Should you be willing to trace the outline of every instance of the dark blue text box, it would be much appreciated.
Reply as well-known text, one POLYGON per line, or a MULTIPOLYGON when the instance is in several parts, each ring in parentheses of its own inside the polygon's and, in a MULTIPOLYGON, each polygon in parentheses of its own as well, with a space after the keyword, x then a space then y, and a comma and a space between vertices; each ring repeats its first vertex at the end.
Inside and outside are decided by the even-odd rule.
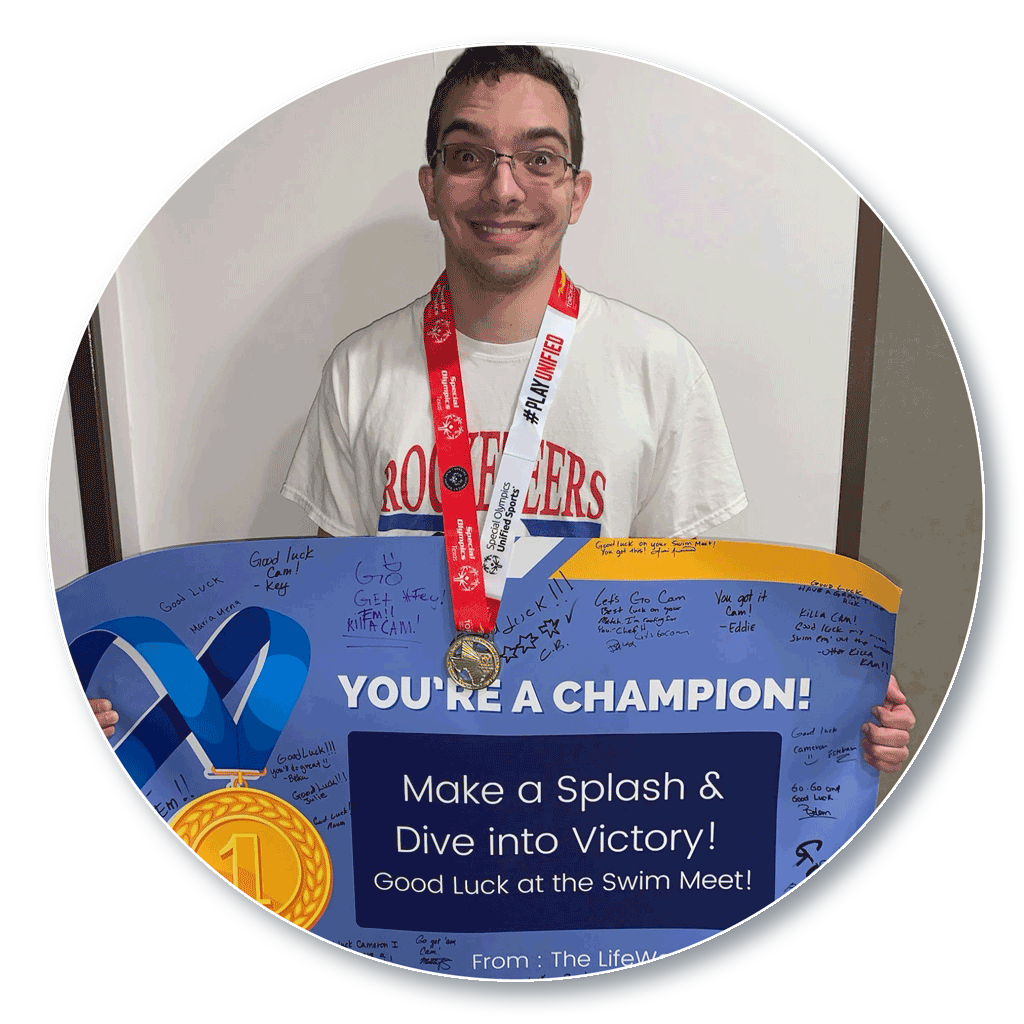
POLYGON ((354 732, 349 735, 355 906, 359 926, 430 931, 479 932, 616 928, 726 928, 765 907, 774 898, 776 822, 781 736, 773 732, 624 735, 500 736, 354 732))

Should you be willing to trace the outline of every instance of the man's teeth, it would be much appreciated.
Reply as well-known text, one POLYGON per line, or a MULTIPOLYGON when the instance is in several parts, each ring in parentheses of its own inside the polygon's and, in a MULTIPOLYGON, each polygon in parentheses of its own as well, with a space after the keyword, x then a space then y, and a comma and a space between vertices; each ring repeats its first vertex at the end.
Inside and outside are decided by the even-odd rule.
POLYGON ((505 227, 493 226, 480 223, 479 227, 486 233, 506 234, 515 233, 529 229, 528 225, 505 227))

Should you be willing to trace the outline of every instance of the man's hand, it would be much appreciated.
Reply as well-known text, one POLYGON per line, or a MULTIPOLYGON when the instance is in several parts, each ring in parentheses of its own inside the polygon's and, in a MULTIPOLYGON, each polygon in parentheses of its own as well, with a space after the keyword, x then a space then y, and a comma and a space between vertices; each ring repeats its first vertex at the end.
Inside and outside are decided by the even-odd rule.
POLYGON ((111 702, 105 698, 89 699, 89 703, 98 723, 103 731, 104 736, 109 738, 115 731, 115 726, 119 719, 117 712, 113 710, 111 702))
POLYGON ((878 724, 867 722, 862 727, 863 738, 862 745, 866 762, 880 771, 896 772, 909 755, 908 745, 910 731, 915 725, 915 717, 897 683, 895 676, 890 676, 885 702, 871 711, 878 724))

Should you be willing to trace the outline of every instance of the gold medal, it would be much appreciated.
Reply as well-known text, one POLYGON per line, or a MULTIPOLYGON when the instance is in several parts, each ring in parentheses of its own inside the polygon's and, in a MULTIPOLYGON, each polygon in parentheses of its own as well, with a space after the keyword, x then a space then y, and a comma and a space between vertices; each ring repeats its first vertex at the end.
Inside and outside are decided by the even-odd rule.
POLYGON ((196 799, 185 806, 170 822, 172 828, 203 860, 245 894, 296 925, 309 930, 321 917, 331 896, 333 879, 329 851, 314 826, 298 810, 272 794, 251 789, 239 778, 239 782, 196 799))
POLYGON ((488 637, 477 634, 462 634, 452 641, 446 654, 445 663, 449 677, 458 684, 469 689, 483 689, 492 684, 499 677, 501 661, 496 645, 488 637))

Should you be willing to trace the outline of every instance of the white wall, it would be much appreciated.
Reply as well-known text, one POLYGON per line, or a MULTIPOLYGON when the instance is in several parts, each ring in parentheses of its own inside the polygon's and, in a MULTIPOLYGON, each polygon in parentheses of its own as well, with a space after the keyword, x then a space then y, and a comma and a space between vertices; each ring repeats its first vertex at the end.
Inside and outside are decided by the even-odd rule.
POLYGON ((83 521, 78 486, 78 475, 69 399, 66 390, 58 410, 53 443, 47 501, 49 524, 49 541, 50 561, 55 587, 60 587, 85 574, 88 570, 83 521))
MULTIPOLYGON (((313 532, 302 512, 277 494, 328 353, 345 334, 428 290, 444 264, 439 232, 425 215, 416 181, 431 94, 452 53, 400 60, 334 83, 276 112, 232 142, 188 180, 149 224, 118 269, 113 290, 116 331, 103 324, 113 429, 119 438, 118 488, 125 553, 205 540, 313 532)), ((556 50, 579 73, 586 164, 595 185, 582 219, 568 234, 562 259, 573 280, 666 319, 691 339, 713 373, 750 500, 750 508, 716 534, 833 548, 837 508, 858 196, 799 141, 748 108, 675 73, 604 54, 556 50)))
POLYGON ((582 219, 569 233, 563 254, 569 273, 586 286, 620 298, 671 323, 696 345, 715 381, 750 502, 746 512, 710 533, 724 537, 793 543, 834 550, 847 375, 858 196, 832 169, 798 140, 755 111, 703 85, 660 68, 584 51, 560 51, 580 76, 586 164, 594 173, 594 186, 582 219))

